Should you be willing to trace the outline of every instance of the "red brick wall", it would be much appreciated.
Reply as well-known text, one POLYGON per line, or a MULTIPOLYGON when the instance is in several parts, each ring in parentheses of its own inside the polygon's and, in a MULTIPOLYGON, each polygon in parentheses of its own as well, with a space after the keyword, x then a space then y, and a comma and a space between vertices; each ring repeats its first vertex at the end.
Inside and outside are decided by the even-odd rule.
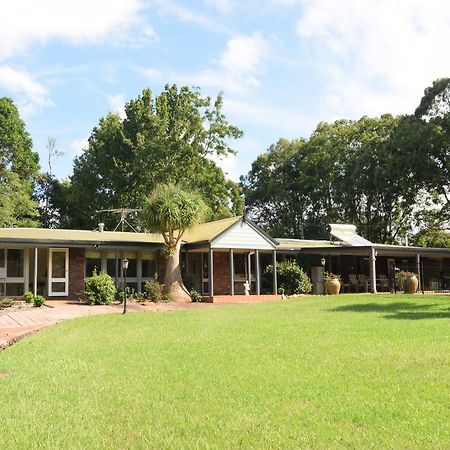
POLYGON ((213 252, 214 259, 213 264, 214 295, 230 295, 231 293, 230 263, 229 258, 229 252, 213 252))

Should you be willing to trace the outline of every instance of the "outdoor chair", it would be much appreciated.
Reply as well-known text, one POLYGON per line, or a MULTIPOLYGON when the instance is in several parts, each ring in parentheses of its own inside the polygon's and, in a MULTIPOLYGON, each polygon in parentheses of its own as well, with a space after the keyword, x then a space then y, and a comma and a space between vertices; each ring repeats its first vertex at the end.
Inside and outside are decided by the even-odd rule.
POLYGON ((348 277, 351 291, 358 292, 359 292, 359 283, 356 274, 349 274, 348 277))
POLYGON ((389 291, 389 281, 387 276, 385 275, 380 275, 379 284, 380 291, 389 291))
POLYGON ((369 281, 368 281, 366 276, 362 274, 358 274, 357 276, 358 282, 359 287, 361 288, 362 292, 368 292, 369 290, 369 281))

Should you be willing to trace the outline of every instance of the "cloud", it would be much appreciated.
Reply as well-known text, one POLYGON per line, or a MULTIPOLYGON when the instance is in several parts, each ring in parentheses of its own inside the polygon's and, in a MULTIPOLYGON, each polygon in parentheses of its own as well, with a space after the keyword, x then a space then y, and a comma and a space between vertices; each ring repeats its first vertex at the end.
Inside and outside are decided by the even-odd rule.
POLYGON ((425 2, 419 0, 399 1, 381 0, 374 2, 367 0, 342 0, 338 2, 331 0, 302 1, 303 12, 297 26, 297 34, 309 44, 319 58, 317 64, 321 72, 322 81, 325 86, 323 107, 341 115, 357 116, 363 114, 377 115, 385 112, 402 113, 413 112, 420 100, 424 89, 435 79, 450 74, 450 60, 445 57, 450 39, 450 4, 443 0, 432 0, 425 2))
POLYGON ((69 146, 71 153, 72 156, 79 156, 84 153, 82 151, 88 147, 88 138, 85 137, 83 138, 76 139, 70 142, 69 146))
POLYGON ((112 112, 118 113, 121 118, 125 118, 125 111, 124 107, 126 102, 123 94, 119 93, 120 94, 112 95, 108 95, 107 97, 112 112))
POLYGON ((21 114, 26 117, 32 114, 41 108, 52 104, 47 89, 33 78, 28 72, 15 69, 7 65, 0 66, 0 86, 6 90, 15 94, 17 99, 18 106, 21 114))
POLYGON ((263 72, 264 65, 266 61, 270 56, 269 45, 268 41, 259 33, 255 33, 251 35, 242 35, 234 37, 227 42, 226 47, 221 53, 217 59, 213 60, 211 66, 198 72, 190 74, 170 74, 167 76, 179 83, 197 85, 204 87, 214 87, 222 91, 243 94, 252 90, 260 85, 259 79, 263 72))
POLYGON ((33 2, 27 0, 3 1, 0 19, 0 61, 25 52, 33 45, 44 44, 53 39, 64 40, 75 45, 122 42, 126 44, 134 43, 140 45, 154 40, 156 35, 152 27, 144 22, 142 17, 143 3, 139 0, 78 0, 74 1, 44 0, 33 2))
POLYGON ((213 9, 218 11, 219 13, 224 14, 228 14, 233 10, 235 6, 235 2, 232 0, 204 0, 204 3, 207 8, 213 9))

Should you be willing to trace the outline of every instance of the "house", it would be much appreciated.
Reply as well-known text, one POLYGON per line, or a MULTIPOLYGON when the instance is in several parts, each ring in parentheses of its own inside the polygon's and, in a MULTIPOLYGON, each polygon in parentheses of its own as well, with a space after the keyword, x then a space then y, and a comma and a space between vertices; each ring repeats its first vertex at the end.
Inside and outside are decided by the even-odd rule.
MULTIPOLYGON (((426 290, 450 289, 450 250, 374 244, 357 235, 355 227, 348 225, 330 225, 330 241, 279 238, 274 239, 245 217, 234 217, 200 225, 184 233, 181 262, 184 279, 209 301, 242 300, 247 286, 249 293, 268 300, 277 298, 277 277, 266 273, 267 266, 283 259, 295 257, 310 274, 320 274, 324 270, 342 274, 345 291, 364 290, 372 292, 393 287, 395 268, 413 271, 419 274, 421 285, 426 290), (365 277, 365 285, 352 287, 351 275, 365 277)), ((124 280, 121 260, 128 258, 127 285, 140 292, 146 281, 164 274, 165 262, 161 252, 164 246, 162 236, 149 233, 98 231, 17 228, 13 229, 0 229, 0 296, 21 296, 26 291, 41 294, 50 299, 75 299, 83 290, 85 276, 90 276, 94 269, 108 273, 123 288, 124 280)))

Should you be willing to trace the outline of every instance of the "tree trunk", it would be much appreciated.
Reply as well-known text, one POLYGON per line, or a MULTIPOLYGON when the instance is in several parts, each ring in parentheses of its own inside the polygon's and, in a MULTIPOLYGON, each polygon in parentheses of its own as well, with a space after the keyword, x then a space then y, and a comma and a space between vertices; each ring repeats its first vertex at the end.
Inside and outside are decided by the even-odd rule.
POLYGON ((165 282, 165 293, 169 295, 174 302, 183 303, 191 302, 191 298, 186 289, 183 283, 179 262, 180 258, 180 253, 181 241, 175 248, 172 254, 168 256, 166 265, 165 282))

